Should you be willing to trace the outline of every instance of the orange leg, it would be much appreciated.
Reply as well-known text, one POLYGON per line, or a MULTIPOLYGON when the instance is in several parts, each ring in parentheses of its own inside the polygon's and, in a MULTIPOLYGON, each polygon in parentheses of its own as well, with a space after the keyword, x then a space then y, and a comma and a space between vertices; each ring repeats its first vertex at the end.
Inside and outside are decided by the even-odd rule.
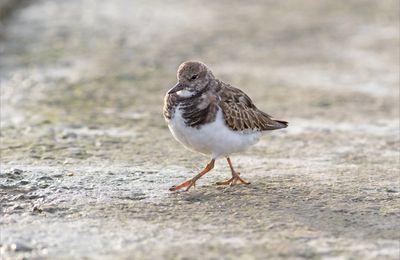
POLYGON ((175 185, 173 186, 168 190, 172 191, 176 191, 178 190, 186 187, 186 191, 187 191, 193 186, 195 186, 195 182, 208 172, 214 168, 215 160, 216 159, 212 159, 207 165, 201 172, 191 179, 184 182, 177 186, 175 185))
POLYGON ((232 176, 233 177, 225 181, 217 182, 217 185, 233 185, 237 184, 238 181, 243 184, 249 184, 251 183, 244 180, 239 176, 240 174, 240 173, 235 171, 232 165, 231 161, 229 157, 226 157, 228 163, 231 170, 232 176))

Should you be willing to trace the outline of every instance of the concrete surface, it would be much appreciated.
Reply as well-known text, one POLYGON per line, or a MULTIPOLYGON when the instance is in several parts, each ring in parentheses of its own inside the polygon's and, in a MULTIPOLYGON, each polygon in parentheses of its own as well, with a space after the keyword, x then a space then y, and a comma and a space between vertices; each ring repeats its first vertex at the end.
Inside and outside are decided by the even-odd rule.
POLYGON ((102 1, 80 0, 60 1, 38 0, 18 9, 4 23, 0 48, 1 112, 1 163, 0 186, 1 217, 0 222, 2 259, 328 259, 399 259, 400 220, 399 149, 399 1, 201 1, 102 1), (167 188, 192 176, 206 164, 208 158, 184 150, 171 136, 162 117, 162 101, 166 90, 175 83, 175 70, 186 59, 199 59, 209 65, 218 77, 246 91, 259 107, 272 115, 291 122, 286 130, 268 133, 260 143, 245 153, 231 157, 234 164, 252 185, 223 188, 213 184, 230 176, 224 160, 217 161, 217 168, 198 182, 198 186, 189 192, 170 193, 167 188))

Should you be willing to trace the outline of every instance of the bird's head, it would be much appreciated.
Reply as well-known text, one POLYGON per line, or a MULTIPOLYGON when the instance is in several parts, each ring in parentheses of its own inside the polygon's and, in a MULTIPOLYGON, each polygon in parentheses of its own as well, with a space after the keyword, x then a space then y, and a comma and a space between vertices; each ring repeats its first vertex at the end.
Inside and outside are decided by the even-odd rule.
POLYGON ((176 93, 181 96, 185 97, 189 97, 197 94, 205 89, 214 77, 211 71, 204 63, 197 61, 186 61, 179 66, 177 73, 177 77, 178 81, 176 85, 168 91, 168 94, 176 93))

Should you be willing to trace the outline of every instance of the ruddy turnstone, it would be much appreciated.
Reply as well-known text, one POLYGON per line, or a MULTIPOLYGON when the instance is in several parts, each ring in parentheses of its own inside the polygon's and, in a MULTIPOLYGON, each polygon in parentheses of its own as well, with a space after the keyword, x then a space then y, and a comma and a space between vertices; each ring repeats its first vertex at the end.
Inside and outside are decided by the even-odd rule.
POLYGON ((216 183, 220 185, 233 185, 239 182, 243 184, 250 184, 239 176, 239 172, 235 171, 229 156, 233 153, 240 152, 257 143, 264 131, 285 128, 289 124, 285 121, 276 120, 256 107, 251 100, 243 91, 217 79, 206 65, 197 61, 187 61, 180 65, 177 72, 178 83, 167 92, 164 101, 163 113, 169 128, 174 137, 187 148, 211 156, 211 160, 203 170, 191 179, 170 188, 170 191, 176 191, 183 188, 189 189, 195 185, 196 181, 209 171, 213 169, 216 159, 220 157, 226 157, 232 176, 229 180, 216 183))

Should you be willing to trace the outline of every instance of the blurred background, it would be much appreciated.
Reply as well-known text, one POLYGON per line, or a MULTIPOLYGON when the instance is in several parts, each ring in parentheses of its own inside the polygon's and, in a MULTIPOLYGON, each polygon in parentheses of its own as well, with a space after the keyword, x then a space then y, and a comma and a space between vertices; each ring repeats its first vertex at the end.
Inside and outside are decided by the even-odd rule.
POLYGON ((4 258, 44 256, 82 257, 115 256, 119 257, 218 258, 312 257, 397 258, 399 254, 399 191, 399 4, 398 0, 304 1, 179 1, 75 0, 65 1, 43 0, 0 0, 1 165, 0 188, 3 219, 1 223, 1 253, 4 258), (211 184, 230 175, 224 161, 219 162, 215 171, 205 178, 195 190, 187 194, 170 195, 166 188, 192 176, 209 159, 187 151, 172 138, 161 114, 164 94, 176 81, 176 69, 184 60, 200 60, 209 65, 217 77, 245 91, 259 108, 280 119, 290 121, 289 128, 267 134, 257 146, 234 158, 243 175, 252 182, 251 187, 235 187, 224 191, 211 184), (233 224, 227 231, 226 222, 233 224))

